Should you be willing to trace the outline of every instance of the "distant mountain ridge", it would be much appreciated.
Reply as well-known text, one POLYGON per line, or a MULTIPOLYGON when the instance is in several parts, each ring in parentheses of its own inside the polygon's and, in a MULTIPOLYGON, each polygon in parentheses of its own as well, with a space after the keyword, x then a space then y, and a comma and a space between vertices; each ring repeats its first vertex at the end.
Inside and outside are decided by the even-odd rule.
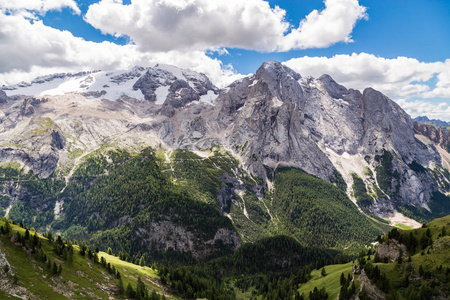
POLYGON ((415 118, 414 117, 413 121, 426 124, 430 124, 439 126, 444 127, 448 127, 450 126, 450 122, 446 122, 441 120, 435 119, 431 119, 431 120, 426 116, 419 116, 415 118))

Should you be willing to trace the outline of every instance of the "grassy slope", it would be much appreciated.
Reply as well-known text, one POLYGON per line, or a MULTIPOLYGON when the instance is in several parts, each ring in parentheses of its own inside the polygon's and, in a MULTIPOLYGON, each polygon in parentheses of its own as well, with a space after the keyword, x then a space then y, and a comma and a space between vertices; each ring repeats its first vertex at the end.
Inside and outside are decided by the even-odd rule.
POLYGON ((158 281, 159 277, 157 274, 157 270, 151 268, 147 266, 142 266, 136 265, 132 263, 121 260, 117 257, 113 255, 110 255, 104 252, 99 252, 99 258, 104 257, 107 262, 114 266, 122 274, 122 278, 125 289, 129 282, 135 289, 138 276, 140 276, 143 280, 149 290, 150 291, 155 290, 159 294, 163 294, 169 299, 179 299, 174 296, 167 293, 162 285, 158 281))
MULTIPOLYGON (((111 275, 107 271, 101 264, 95 264, 90 260, 80 255, 78 246, 74 246, 74 254, 72 263, 63 260, 53 252, 53 245, 45 238, 40 236, 43 249, 52 262, 55 261, 63 266, 61 275, 53 275, 44 263, 25 251, 21 245, 17 245, 11 241, 9 237, 5 236, 0 236, 0 249, 5 255, 12 268, 12 272, 17 276, 18 280, 17 285, 22 286, 39 299, 67 299, 67 297, 74 299, 109 299, 116 289, 116 279, 111 275)), ((121 272, 123 282, 125 288, 129 282, 136 289, 137 274, 141 276, 149 291, 155 290, 159 293, 163 293, 162 289, 156 281, 157 278, 156 271, 148 267, 144 268, 130 263, 121 261, 116 257, 100 252, 98 257, 102 256, 113 265, 121 272)), ((18 230, 23 236, 26 230, 16 225, 11 224, 13 236, 18 230)), ((7 293, 0 291, 0 299, 16 299, 13 297, 7 298, 7 293)), ((4 226, 5 222, 0 219, 0 226, 4 226)), ((176 298, 163 292, 170 299, 176 298)), ((113 297, 122 298, 118 294, 113 297)))
POLYGON ((311 273, 312 278, 306 283, 301 285, 299 289, 299 293, 306 296, 313 291, 316 286, 319 290, 325 288, 329 296, 329 299, 336 299, 341 287, 340 284, 340 277, 342 272, 346 278, 348 274, 351 274, 353 264, 355 263, 350 262, 349 263, 326 266, 325 268, 327 275, 324 277, 321 276, 321 270, 313 270, 311 273))
MULTIPOLYGON (((424 256, 420 251, 411 257, 412 263, 404 263, 400 265, 394 262, 386 263, 374 263, 373 265, 378 267, 382 273, 386 274, 391 284, 392 289, 398 293, 402 289, 395 286, 398 281, 405 273, 405 269, 412 267, 415 273, 417 273, 421 264, 425 270, 432 270, 441 265, 444 268, 450 267, 450 236, 438 238, 443 226, 446 226, 448 234, 450 231, 450 215, 445 217, 434 220, 427 224, 427 228, 420 228, 412 231, 415 236, 420 238, 429 227, 434 243, 434 248, 427 247, 424 251, 424 256), (430 254, 426 253, 430 248, 430 254)), ((307 283, 300 285, 299 290, 300 294, 308 295, 316 286, 319 290, 324 287, 329 295, 329 299, 336 299, 341 287, 340 284, 340 277, 342 272, 346 276, 351 273, 352 268, 357 262, 354 263, 350 262, 346 264, 331 265, 325 267, 327 276, 321 277, 321 270, 313 270, 311 274, 312 278, 307 283)), ((398 230, 401 232, 409 234, 409 230, 398 230)), ((399 299, 403 299, 402 294, 399 299)))

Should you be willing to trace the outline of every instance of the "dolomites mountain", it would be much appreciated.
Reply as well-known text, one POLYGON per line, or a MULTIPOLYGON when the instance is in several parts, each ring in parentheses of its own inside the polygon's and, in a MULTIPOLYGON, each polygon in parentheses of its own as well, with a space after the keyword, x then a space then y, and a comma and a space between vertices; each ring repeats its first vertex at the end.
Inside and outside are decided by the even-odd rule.
MULTIPOLYGON (((136 67, 129 71, 106 72, 102 71, 62 74, 39 78, 32 82, 3 88, 0 92, 0 159, 2 163, 16 161, 42 178, 47 178, 55 172, 64 175, 67 181, 85 156, 98 149, 119 148, 136 151, 148 146, 164 151, 170 164, 170 150, 187 149, 201 154, 212 147, 220 147, 230 152, 247 172, 262 179, 263 183, 254 189, 260 199, 272 186, 270 173, 278 166, 293 166, 332 183, 347 183, 347 194, 356 202, 353 184, 355 174, 362 179, 372 203, 365 205, 364 210, 383 217, 391 217, 399 206, 409 205, 429 209, 427 205, 436 192, 448 193, 450 180, 443 161, 448 154, 425 142, 416 134, 411 118, 398 105, 376 90, 368 88, 361 92, 341 86, 326 74, 318 78, 304 77, 278 62, 270 61, 263 64, 253 75, 244 78, 219 91, 205 75, 171 66, 159 65, 149 68, 136 67)), ((227 193, 221 193, 220 198, 227 197, 227 193)))

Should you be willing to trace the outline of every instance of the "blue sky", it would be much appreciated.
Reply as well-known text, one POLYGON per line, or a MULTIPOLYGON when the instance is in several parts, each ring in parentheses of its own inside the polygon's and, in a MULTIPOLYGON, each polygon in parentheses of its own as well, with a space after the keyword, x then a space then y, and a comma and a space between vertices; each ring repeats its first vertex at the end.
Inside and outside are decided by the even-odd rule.
POLYGON ((130 0, 121 2, 114 0, 27 0, 0 0, 0 42, 0 85, 56 71, 75 71, 87 69, 107 69, 128 68, 136 64, 149 66, 157 62, 168 63, 205 72, 220 86, 243 75, 255 72, 262 62, 269 60, 280 60, 304 76, 317 76, 328 73, 345 86, 360 89, 371 86, 380 90, 402 106, 412 116, 423 114, 450 121, 450 51, 450 1, 360 0, 330 0, 274 1, 252 0, 245 1, 229 0, 217 0, 212 4, 206 0, 130 0), (203 14, 196 19, 200 10, 203 14))

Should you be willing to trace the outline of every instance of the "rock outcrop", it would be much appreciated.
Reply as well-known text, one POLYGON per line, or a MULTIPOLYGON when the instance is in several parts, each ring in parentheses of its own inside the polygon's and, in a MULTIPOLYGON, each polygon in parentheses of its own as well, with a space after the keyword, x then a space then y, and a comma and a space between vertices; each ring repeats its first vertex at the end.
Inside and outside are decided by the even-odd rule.
POLYGON ((450 152, 450 131, 443 129, 445 128, 434 126, 434 125, 416 122, 414 122, 414 129, 418 135, 419 134, 420 134, 426 137, 432 141, 435 145, 439 145, 440 146, 448 152, 450 152))
POLYGON ((6 93, 2 90, 0 90, 0 104, 5 103, 6 103, 8 98, 6 93))

